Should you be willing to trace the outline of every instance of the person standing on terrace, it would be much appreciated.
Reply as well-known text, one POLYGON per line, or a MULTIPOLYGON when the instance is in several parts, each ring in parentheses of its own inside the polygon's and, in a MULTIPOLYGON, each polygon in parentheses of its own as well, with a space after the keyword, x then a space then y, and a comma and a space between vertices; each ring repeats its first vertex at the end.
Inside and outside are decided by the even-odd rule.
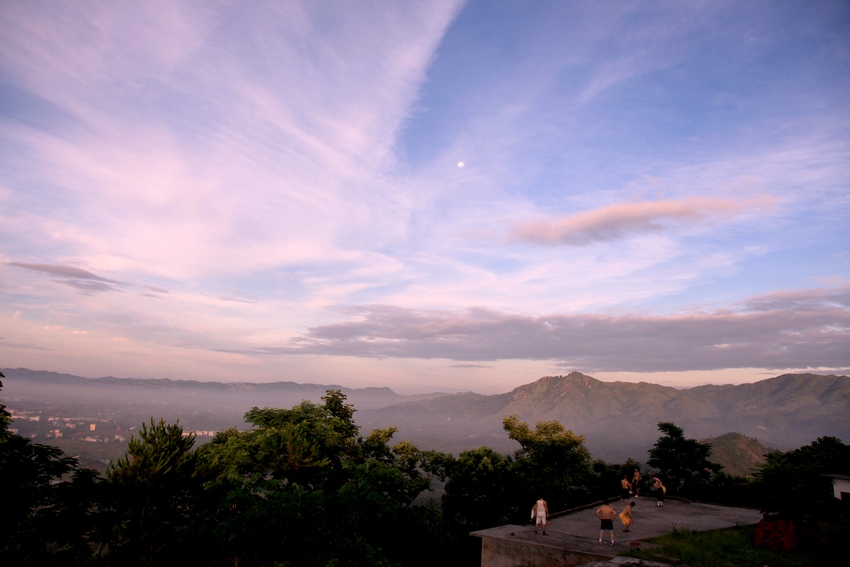
POLYGON ((535 520, 535 534, 538 534, 538 527, 542 525, 542 531, 543 535, 546 535, 546 528, 548 516, 548 503, 541 497, 535 504, 532 510, 535 520))
POLYGON ((640 473, 639 468, 635 468, 631 484, 632 491, 633 491, 636 499, 639 495, 639 489, 641 476, 640 473))
POLYGON ((615 510, 609 504, 609 500, 606 498, 600 508, 596 510, 596 515, 601 521, 599 537, 599 545, 602 545, 603 536, 605 531, 609 531, 610 535, 611 545, 614 546, 614 534, 613 530, 614 528, 613 521, 617 514, 615 510))
POLYGON ((624 501, 627 501, 631 495, 631 486, 628 480, 627 475, 624 475, 621 481, 621 492, 620 501, 621 505, 624 501))

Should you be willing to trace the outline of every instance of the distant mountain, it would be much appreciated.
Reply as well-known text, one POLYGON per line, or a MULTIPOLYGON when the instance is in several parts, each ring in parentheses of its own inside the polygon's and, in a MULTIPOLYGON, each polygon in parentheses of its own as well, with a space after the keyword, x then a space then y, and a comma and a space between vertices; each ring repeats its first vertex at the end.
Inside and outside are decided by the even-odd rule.
POLYGON ((165 394, 176 396, 186 395, 225 394, 231 399, 249 400, 256 406, 290 407, 304 399, 318 402, 328 389, 340 389, 357 408, 382 407, 407 401, 430 399, 445 394, 437 393, 407 396, 398 394, 387 387, 347 388, 339 385, 303 384, 288 381, 265 383, 239 382, 204 382, 192 380, 184 380, 105 377, 99 378, 88 378, 67 374, 18 368, 0 369, 7 378, 7 387, 50 386, 71 386, 84 393, 88 389, 96 389, 102 394, 110 390, 127 389, 135 390, 137 395, 144 392, 161 397, 165 394))
POLYGON ((850 377, 807 374, 788 374, 749 384, 713 386, 679 389, 647 383, 603 382, 577 372, 564 376, 548 376, 499 395, 468 393, 402 396, 387 388, 351 389, 336 385, 300 384, 293 382, 258 383, 238 382, 224 383, 158 379, 83 378, 71 375, 20 369, 1 369, 6 376, 3 399, 22 394, 30 400, 85 404, 87 408, 108 407, 125 422, 137 424, 153 415, 186 423, 205 430, 242 424, 242 416, 251 406, 288 408, 305 399, 317 402, 327 389, 341 389, 357 410, 355 419, 365 432, 378 427, 398 426, 397 438, 410 439, 422 447, 455 452, 486 445, 505 453, 517 448, 501 427, 503 417, 514 414, 532 424, 542 420, 555 420, 584 437, 593 456, 617 463, 630 457, 645 463, 648 450, 658 437, 657 422, 671 421, 682 427, 689 438, 716 440, 714 456, 732 472, 739 466, 747 468, 761 449, 736 440, 726 452, 724 434, 736 430, 742 437, 784 450, 807 444, 820 436, 831 435, 850 443, 850 377))
POLYGON ((712 445, 711 461, 723 465, 724 471, 728 474, 738 476, 747 476, 753 473, 757 465, 765 462, 765 456, 771 449, 763 445, 756 439, 748 437, 739 433, 732 432, 716 437, 701 440, 712 445))
POLYGON ((687 436, 694 438, 715 437, 730 431, 737 431, 781 448, 791 448, 806 444, 820 436, 831 435, 850 441, 850 377, 807 374, 788 374, 751 384, 700 387, 683 390, 647 383, 603 382, 576 372, 566 376, 548 376, 504 394, 485 396, 469 393, 452 395, 361 412, 360 423, 366 427, 400 426, 400 434, 425 445, 451 445, 454 450, 486 444, 503 451, 515 447, 500 430, 503 417, 515 413, 524 421, 556 420, 575 432, 586 436, 588 446, 595 456, 616 460, 631 456, 640 461, 646 461, 646 451, 658 437, 657 422, 671 421, 684 428, 687 436))

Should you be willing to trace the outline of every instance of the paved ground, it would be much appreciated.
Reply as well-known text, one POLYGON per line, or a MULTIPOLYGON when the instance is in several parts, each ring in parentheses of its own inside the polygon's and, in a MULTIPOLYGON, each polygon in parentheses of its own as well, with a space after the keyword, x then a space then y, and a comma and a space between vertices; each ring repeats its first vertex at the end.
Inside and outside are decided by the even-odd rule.
MULTIPOLYGON (((762 517, 760 512, 756 510, 697 503, 685 503, 681 501, 668 499, 663 507, 658 508, 654 498, 638 498, 633 513, 635 522, 629 533, 623 533, 621 521, 615 520, 615 546, 610 546, 610 537, 607 533, 602 546, 598 545, 599 527, 600 523, 595 514, 595 507, 555 517, 547 528, 547 536, 535 535, 533 525, 506 525, 474 532, 475 536, 530 542, 540 545, 612 557, 635 542, 665 534, 677 528, 685 528, 702 531, 745 525, 756 524, 762 517)), ((612 506, 619 512, 624 507, 615 501, 612 506)), ((649 546, 642 543, 641 548, 645 549, 649 546)))

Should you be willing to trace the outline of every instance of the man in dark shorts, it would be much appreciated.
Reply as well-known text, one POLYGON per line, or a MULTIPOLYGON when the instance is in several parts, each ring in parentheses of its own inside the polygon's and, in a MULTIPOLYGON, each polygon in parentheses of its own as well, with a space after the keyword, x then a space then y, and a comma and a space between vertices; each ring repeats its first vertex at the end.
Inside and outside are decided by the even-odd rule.
POLYGON ((613 520, 617 515, 616 511, 609 505, 609 500, 605 499, 602 506, 596 511, 596 514, 601 521, 599 540, 599 545, 602 545, 602 542, 604 531, 609 531, 611 543, 612 547, 614 544, 613 520))
POLYGON ((654 486, 656 493, 657 503, 657 507, 663 507, 665 498, 666 490, 662 482, 659 478, 655 477, 654 480, 654 486))
POLYGON ((621 481, 621 490, 620 503, 622 503, 629 500, 631 495, 631 485, 626 474, 621 481))

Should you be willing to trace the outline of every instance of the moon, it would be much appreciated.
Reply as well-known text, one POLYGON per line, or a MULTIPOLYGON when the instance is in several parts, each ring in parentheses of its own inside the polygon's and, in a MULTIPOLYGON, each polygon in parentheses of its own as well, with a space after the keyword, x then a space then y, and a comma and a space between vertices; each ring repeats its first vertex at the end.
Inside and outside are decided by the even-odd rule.
POLYGON ((461 161, 462 162, 458 162, 458 164, 457 164, 459 168, 463 168, 465 164, 461 161))

